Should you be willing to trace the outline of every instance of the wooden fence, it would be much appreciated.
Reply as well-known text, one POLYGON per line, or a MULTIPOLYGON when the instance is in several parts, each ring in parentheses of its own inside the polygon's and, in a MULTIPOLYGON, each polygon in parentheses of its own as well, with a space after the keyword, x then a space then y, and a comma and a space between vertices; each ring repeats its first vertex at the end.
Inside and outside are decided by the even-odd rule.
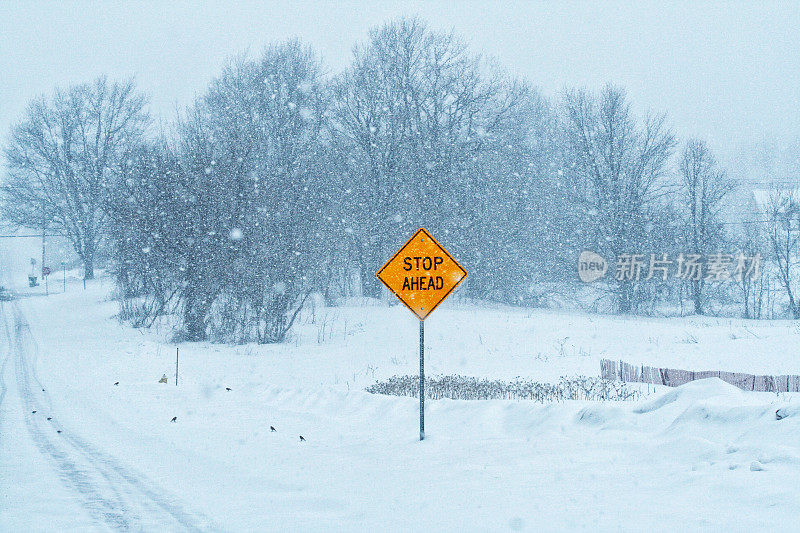
POLYGON ((603 359, 601 363, 601 377, 605 379, 632 382, 648 383, 676 387, 694 380, 712 377, 717 377, 741 389, 751 391, 780 392, 800 392, 800 376, 796 375, 757 375, 719 371, 690 371, 678 369, 658 368, 641 365, 637 366, 621 361, 614 361, 603 359))

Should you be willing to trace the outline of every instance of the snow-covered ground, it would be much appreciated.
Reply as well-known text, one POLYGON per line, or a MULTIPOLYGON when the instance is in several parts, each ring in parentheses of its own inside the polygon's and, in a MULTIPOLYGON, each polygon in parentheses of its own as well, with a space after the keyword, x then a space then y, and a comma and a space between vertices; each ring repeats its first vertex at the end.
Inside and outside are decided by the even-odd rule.
MULTIPOLYGON (((180 379, 175 387, 175 350, 166 331, 138 331, 117 323, 108 281, 91 282, 85 292, 77 280, 68 280, 66 294, 29 294, 14 303, 3 303, 0 335, 0 531, 106 530, 110 529, 246 531, 504 531, 622 530, 633 531, 795 529, 800 522, 800 396, 744 392, 713 378, 674 389, 657 387, 642 401, 620 403, 567 402, 547 405, 522 401, 428 401, 426 412, 427 440, 417 441, 418 403, 416 399, 370 395, 362 390, 376 380, 418 371, 417 321, 405 308, 367 302, 304 313, 291 342, 273 346, 180 344, 180 379), (170 383, 157 383, 165 373, 170 383)), ((799 373, 800 328, 794 323, 705 318, 634 318, 470 305, 455 301, 444 303, 426 323, 426 372, 509 379, 519 376, 545 381, 576 375, 598 375, 600 358, 697 370, 713 369, 759 373, 799 373)))

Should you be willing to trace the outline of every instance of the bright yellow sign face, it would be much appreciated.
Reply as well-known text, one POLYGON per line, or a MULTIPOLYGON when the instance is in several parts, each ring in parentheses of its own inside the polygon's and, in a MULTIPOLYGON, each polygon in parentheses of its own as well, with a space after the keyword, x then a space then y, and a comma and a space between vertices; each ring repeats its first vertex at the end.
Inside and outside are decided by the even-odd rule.
POLYGON ((421 227, 377 273, 378 279, 404 304, 422 321, 466 278, 467 273, 458 263, 425 229, 421 227))

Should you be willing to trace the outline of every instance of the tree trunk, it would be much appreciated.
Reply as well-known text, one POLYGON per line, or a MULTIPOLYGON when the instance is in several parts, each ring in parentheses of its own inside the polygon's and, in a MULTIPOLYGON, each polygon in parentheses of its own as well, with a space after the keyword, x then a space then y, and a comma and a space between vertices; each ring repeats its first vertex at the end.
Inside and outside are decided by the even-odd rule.
POLYGON ((743 280, 743 285, 744 289, 743 293, 744 299, 744 314, 743 318, 748 319, 752 318, 750 313, 749 296, 750 293, 749 288, 749 284, 743 280))
POLYGON ((629 282, 622 282, 619 286, 617 292, 617 303, 618 313, 623 314, 627 314, 632 311, 633 305, 632 284, 629 282))
POLYGON ((702 302, 702 283, 699 281, 692 281, 692 291, 693 295, 694 307, 695 314, 703 315, 704 313, 702 302))
POLYGON ((94 279, 94 270, 95 248, 94 243, 88 238, 87 241, 84 245, 82 256, 84 267, 84 280, 90 280, 94 279))
POLYGON ((206 340, 206 322, 205 322, 208 306, 204 291, 202 289, 202 281, 190 278, 183 296, 183 321, 186 332, 186 340, 191 341, 202 341, 206 340))
POLYGON ((206 337, 205 309, 203 304, 195 299, 186 299, 184 303, 184 315, 183 319, 186 332, 186 341, 204 341, 206 337))
POLYGON ((382 285, 375 275, 380 266, 376 267, 365 263, 361 265, 361 272, 362 296, 373 298, 380 298, 382 285))
POLYGON ((84 279, 89 280, 94 279, 94 258, 93 257, 84 259, 84 279))
POLYGON ((263 344, 268 343, 278 343, 283 341, 287 331, 286 324, 288 319, 287 315, 290 299, 287 292, 273 295, 266 303, 264 311, 265 324, 263 333, 260 337, 259 342, 263 344))

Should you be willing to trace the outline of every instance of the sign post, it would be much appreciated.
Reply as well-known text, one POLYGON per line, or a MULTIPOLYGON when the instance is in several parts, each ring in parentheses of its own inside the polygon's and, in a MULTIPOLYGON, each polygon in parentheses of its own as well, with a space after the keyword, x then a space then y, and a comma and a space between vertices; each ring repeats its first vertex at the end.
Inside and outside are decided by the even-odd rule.
POLYGON ((425 395, 424 378, 424 320, 419 320, 419 345, 420 361, 419 384, 420 414, 420 440, 424 440, 424 399, 425 395))
MULTIPOLYGON (((45 266, 43 261, 41 271, 42 277, 45 282, 46 294, 49 295, 48 278, 48 277, 51 273, 51 269, 49 267, 45 266)), ((43 256, 44 258, 44 254, 43 252, 43 256)))
POLYGON ((420 440, 424 440, 424 399, 425 395, 424 378, 424 321, 453 291, 467 276, 467 272, 424 228, 420 228, 376 274, 378 278, 420 321, 419 334, 420 371, 419 388, 420 410, 420 440))

